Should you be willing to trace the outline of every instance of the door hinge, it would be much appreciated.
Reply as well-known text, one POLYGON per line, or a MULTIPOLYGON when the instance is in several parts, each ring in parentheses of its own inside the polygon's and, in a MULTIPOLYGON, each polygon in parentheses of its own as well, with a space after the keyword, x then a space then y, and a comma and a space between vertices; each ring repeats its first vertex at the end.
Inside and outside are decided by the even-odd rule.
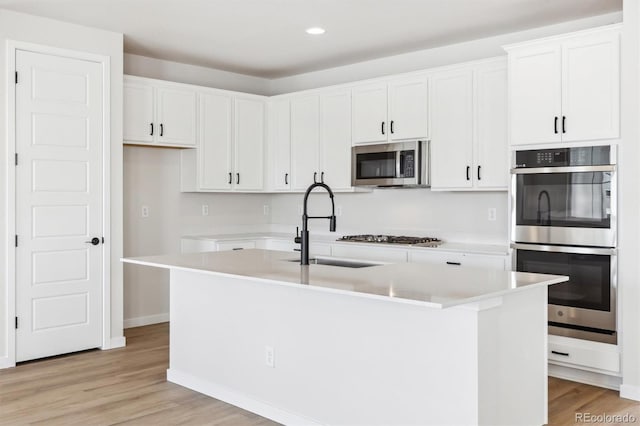
POLYGON ((15 320, 15 329, 18 329, 18 318, 16 315, 15 320))
POLYGON ((17 167, 18 163, 18 153, 15 153, 15 164, 17 167))
POLYGON ((18 247, 18 236, 16 233, 15 238, 15 247, 18 247))
POLYGON ((15 84, 18 84, 18 73, 19 72, 15 71, 15 84))

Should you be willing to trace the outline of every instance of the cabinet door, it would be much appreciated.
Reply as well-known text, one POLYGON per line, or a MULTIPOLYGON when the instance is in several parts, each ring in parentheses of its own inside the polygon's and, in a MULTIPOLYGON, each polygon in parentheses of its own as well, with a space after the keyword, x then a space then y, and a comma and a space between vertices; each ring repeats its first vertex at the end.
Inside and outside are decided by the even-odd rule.
POLYGON ((250 99, 236 98, 234 116, 235 124, 234 147, 234 166, 235 172, 233 179, 235 190, 263 190, 263 166, 264 160, 263 156, 264 146, 264 101, 256 99, 250 99))
POLYGON ((472 70, 464 69, 434 74, 431 80, 430 102, 431 120, 431 180, 433 189, 463 189, 472 187, 472 144, 473 130, 472 91, 472 70))
POLYGON ((424 139, 428 137, 428 89, 427 78, 425 77, 420 79, 395 82, 389 85, 390 108, 389 113, 389 133, 391 140, 424 139))
POLYGON ((157 127, 158 125, 156 141, 161 144, 188 146, 196 147, 196 94, 194 91, 169 87, 157 87, 157 127))
POLYGON ((620 134, 620 73, 619 34, 617 32, 584 37, 563 43, 562 51, 562 113, 563 117, 562 136, 563 141, 576 141, 618 138, 620 134))
POLYGON ((288 190, 291 185, 291 161, 290 114, 290 105, 289 100, 280 100, 272 103, 270 110, 270 148, 271 168, 270 172, 271 184, 275 190, 288 190))
POLYGON ((320 131, 321 139, 320 150, 321 176, 326 184, 333 189, 343 189, 351 187, 351 96, 349 91, 321 96, 320 101, 320 131))
POLYGON ((509 53, 509 80, 511 144, 516 145, 555 142, 561 141, 561 50, 559 45, 554 44, 545 46, 513 51, 509 53))
POLYGON ((319 100, 318 96, 309 96, 291 100, 291 125, 292 161, 291 165, 292 177, 291 184, 293 190, 306 190, 308 186, 313 183, 314 173, 320 180, 319 159, 319 100))
POLYGON ((208 190, 231 190, 232 156, 231 113, 232 100, 230 96, 216 94, 204 93, 199 95, 199 124, 198 165, 199 189, 208 190))
POLYGON ((387 105, 387 84, 379 84, 357 88, 352 90, 352 140, 353 144, 377 142, 383 142, 388 140, 387 105))
POLYGON ((149 85, 134 83, 125 83, 123 95, 124 96, 123 113, 123 138, 125 141, 150 143, 154 140, 154 133, 160 129, 155 128, 153 123, 154 119, 154 106, 153 87, 149 85))
POLYGON ((474 164, 473 176, 476 188, 493 189, 507 189, 509 179, 508 164, 507 115, 507 77, 506 62, 500 62, 480 66, 475 70, 474 81, 474 115, 475 119, 474 164))

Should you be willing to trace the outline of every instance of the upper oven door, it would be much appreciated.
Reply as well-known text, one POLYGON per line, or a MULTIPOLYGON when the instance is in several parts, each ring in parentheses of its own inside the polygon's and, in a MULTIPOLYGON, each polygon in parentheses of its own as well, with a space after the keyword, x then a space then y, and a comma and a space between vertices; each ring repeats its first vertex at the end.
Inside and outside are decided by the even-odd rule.
POLYGON ((515 228, 513 235, 516 242, 551 244, 564 244, 588 246, 614 247, 616 243, 615 224, 616 189, 615 178, 615 165, 597 166, 533 168, 516 169, 512 170, 515 195, 513 224, 515 228))
POLYGON ((414 142, 358 146, 352 148, 352 185, 357 186, 382 186, 405 185, 417 185, 422 184, 420 177, 421 167, 421 142, 414 142))

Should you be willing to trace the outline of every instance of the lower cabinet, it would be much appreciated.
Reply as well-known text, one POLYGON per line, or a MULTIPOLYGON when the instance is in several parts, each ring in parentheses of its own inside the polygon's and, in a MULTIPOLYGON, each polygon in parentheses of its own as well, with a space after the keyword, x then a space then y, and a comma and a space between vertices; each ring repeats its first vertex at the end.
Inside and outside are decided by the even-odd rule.
POLYGON ((408 254, 408 262, 450 265, 454 267, 475 267, 502 270, 506 270, 507 259, 507 255, 485 255, 454 252, 434 252, 423 250, 410 250, 408 254))
POLYGON ((337 257, 386 262, 397 263, 402 263, 407 261, 407 249, 401 248, 397 248, 377 247, 341 244, 337 244, 332 247, 332 256, 337 257))
POLYGON ((550 363, 562 366, 566 366, 606 374, 619 374, 620 370, 620 354, 618 345, 596 342, 554 335, 549 335, 548 352, 548 358, 550 363))

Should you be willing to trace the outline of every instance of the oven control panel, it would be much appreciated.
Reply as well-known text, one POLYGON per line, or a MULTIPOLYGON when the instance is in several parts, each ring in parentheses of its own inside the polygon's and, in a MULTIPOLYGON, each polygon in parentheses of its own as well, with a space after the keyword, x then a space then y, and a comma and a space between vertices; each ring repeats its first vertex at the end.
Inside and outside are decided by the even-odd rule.
POLYGON ((563 167, 572 166, 582 166, 605 165, 610 164, 610 146, 593 146, 591 147, 559 148, 554 149, 536 150, 517 151, 515 155, 515 168, 563 167))

